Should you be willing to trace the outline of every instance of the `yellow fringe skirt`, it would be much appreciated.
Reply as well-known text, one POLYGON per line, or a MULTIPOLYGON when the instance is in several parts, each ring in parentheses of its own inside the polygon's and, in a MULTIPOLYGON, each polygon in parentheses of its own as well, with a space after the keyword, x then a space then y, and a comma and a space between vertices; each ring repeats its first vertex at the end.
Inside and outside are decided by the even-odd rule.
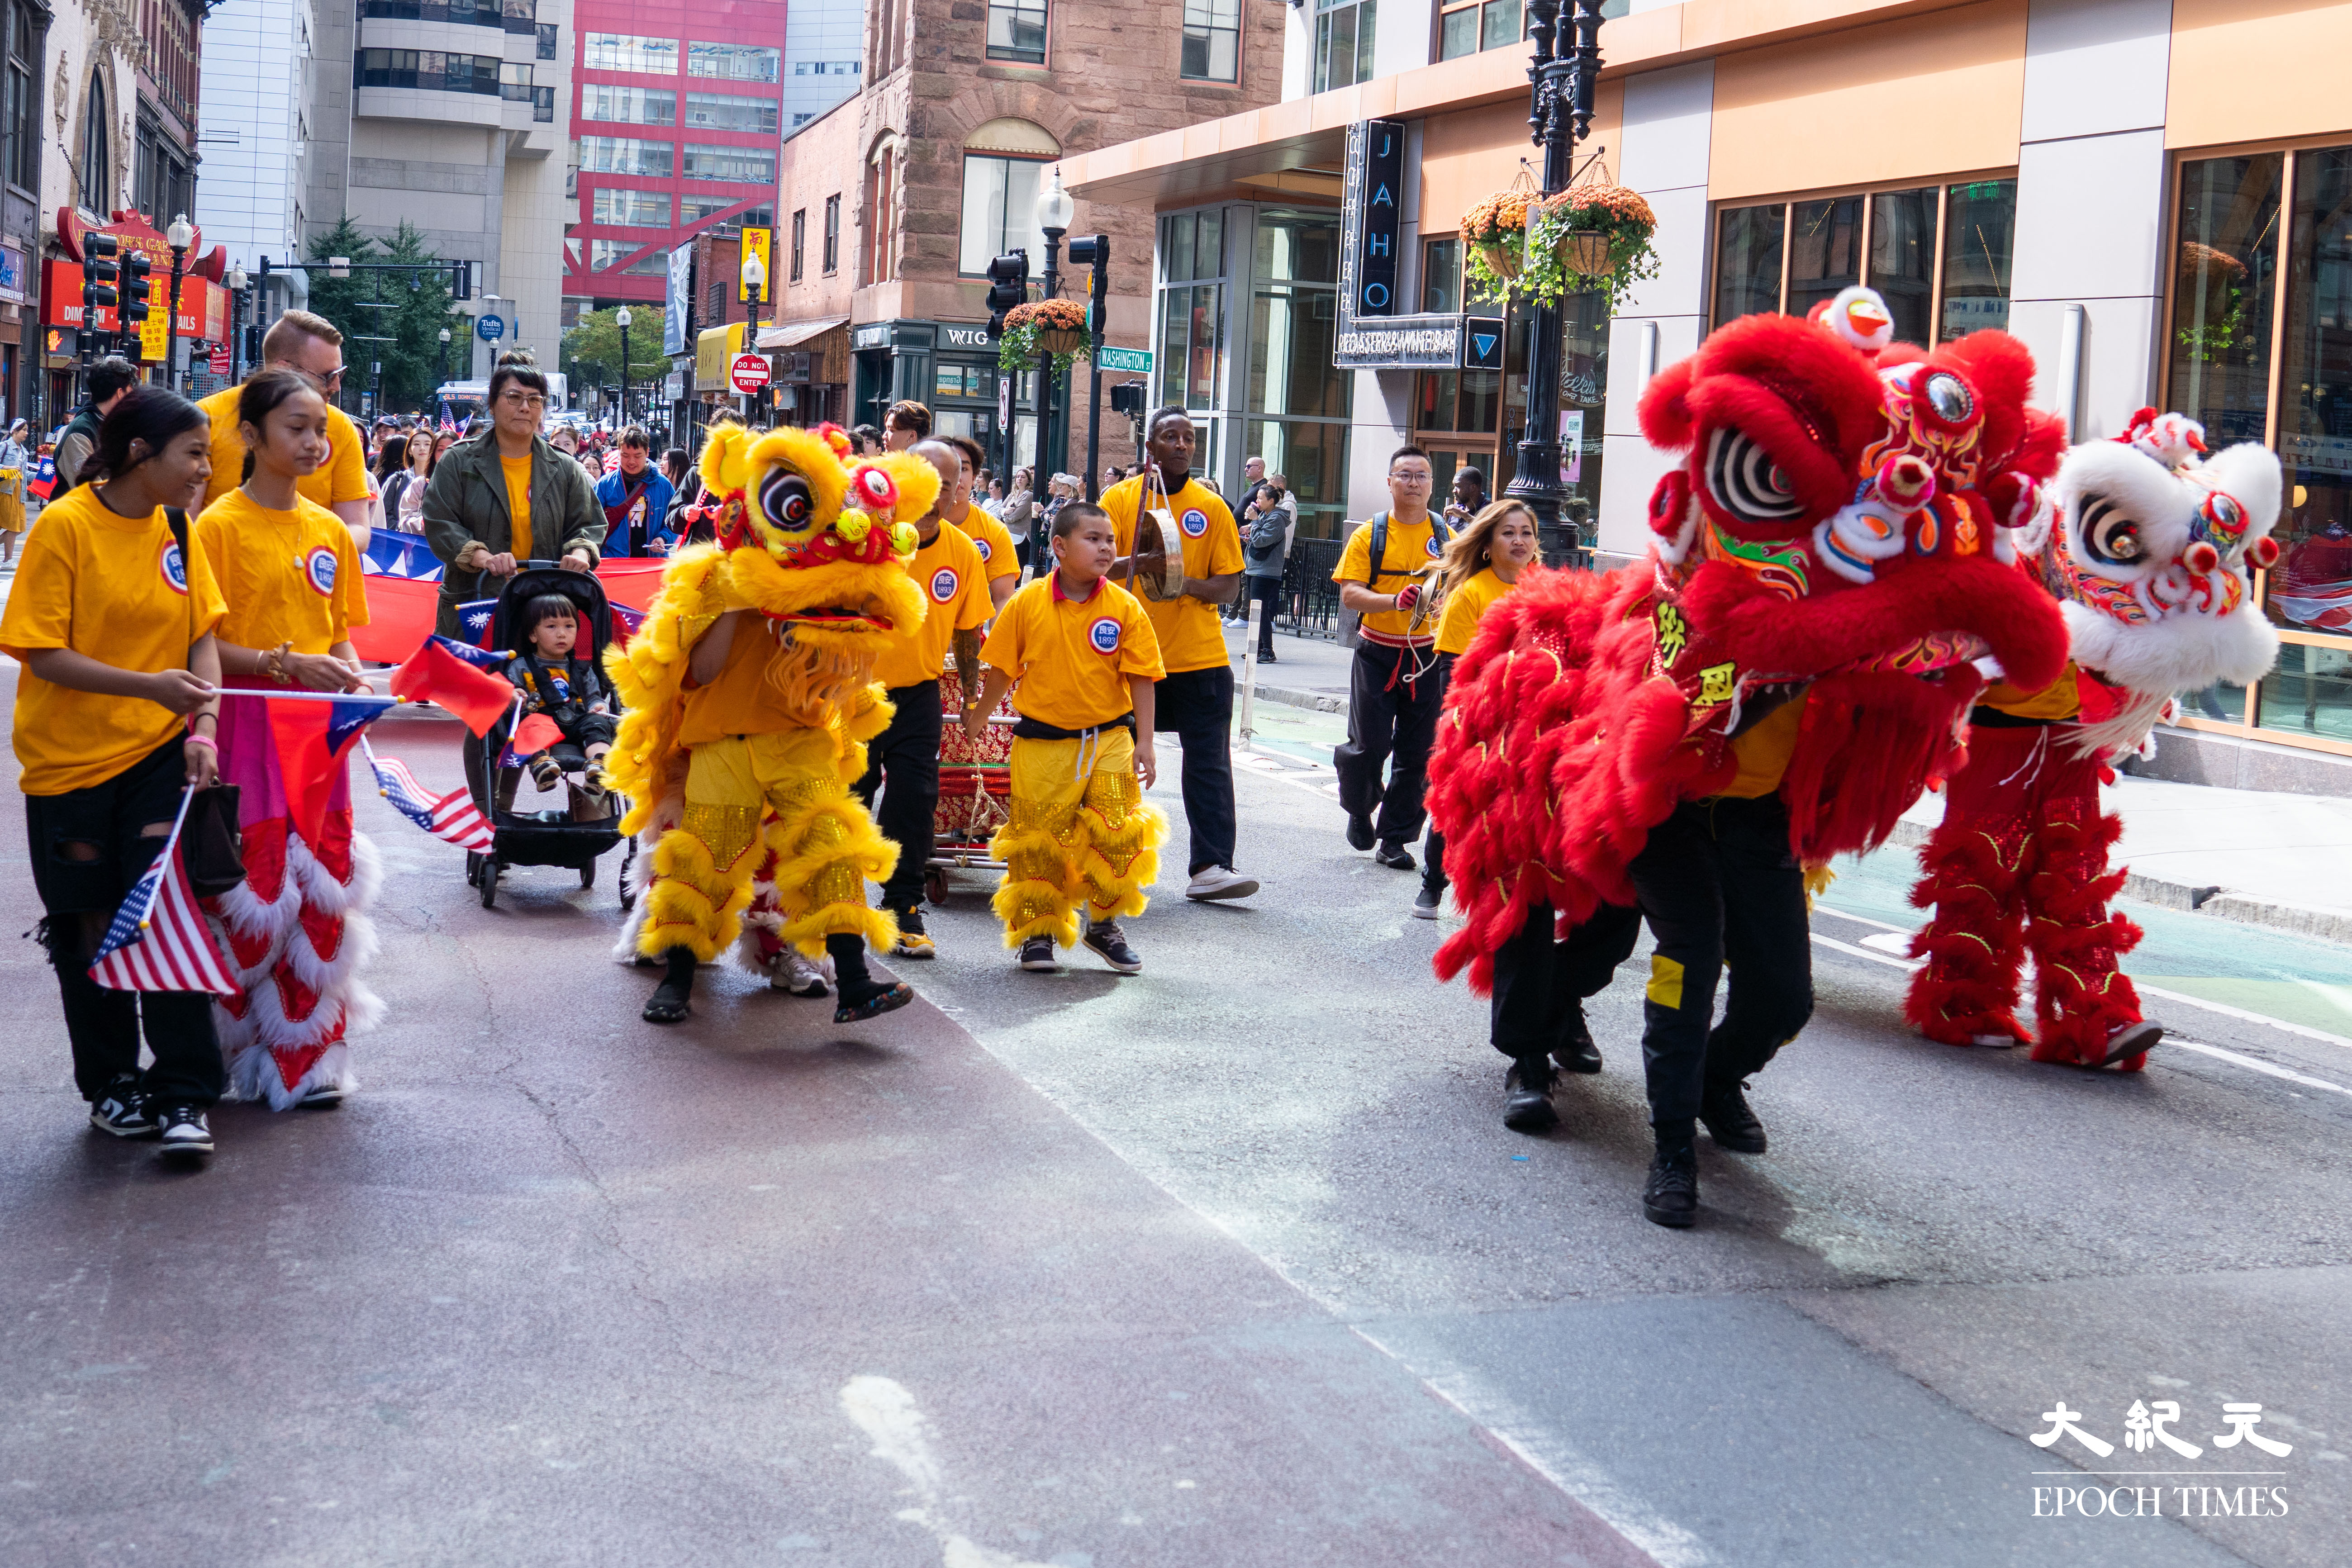
POLYGON ((1007 868, 992 903, 1012 948, 1036 935, 1050 935, 1063 948, 1075 946, 1081 934, 1077 910, 1082 903, 1097 921, 1142 913, 1158 872, 1157 848, 1167 837, 1167 818, 1144 802, 1135 772, 1133 737, 1121 728, 1106 730, 1091 740, 1054 741, 1016 738, 1012 742, 1010 819, 992 839, 990 852, 1007 868))

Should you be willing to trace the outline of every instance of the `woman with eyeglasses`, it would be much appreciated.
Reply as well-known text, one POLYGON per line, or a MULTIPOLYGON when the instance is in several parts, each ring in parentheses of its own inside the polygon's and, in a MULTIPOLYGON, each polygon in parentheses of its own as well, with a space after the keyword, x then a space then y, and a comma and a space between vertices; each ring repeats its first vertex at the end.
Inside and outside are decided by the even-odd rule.
POLYGON ((425 531, 433 552, 446 566, 438 602, 438 628, 445 637, 462 637, 457 613, 459 604, 492 596, 524 560, 554 559, 572 571, 590 572, 598 561, 607 523, 583 468, 540 434, 548 399, 548 381, 527 354, 509 353, 493 371, 488 386, 489 433, 451 447, 436 466, 422 502, 425 531))

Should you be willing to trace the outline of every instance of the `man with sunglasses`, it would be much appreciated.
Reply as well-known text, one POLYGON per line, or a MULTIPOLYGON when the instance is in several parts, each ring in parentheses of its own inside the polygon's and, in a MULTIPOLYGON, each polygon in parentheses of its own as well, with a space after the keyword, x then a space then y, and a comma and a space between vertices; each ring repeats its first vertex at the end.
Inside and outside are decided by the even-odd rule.
MULTIPOLYGON (((330 509, 349 526, 363 547, 371 531, 366 441, 355 424, 336 405, 344 373, 341 331, 327 320, 308 311, 289 309, 263 337, 260 369, 289 369, 306 375, 328 400, 330 458, 317 471, 296 481, 299 494, 330 509)), ((242 482, 246 454, 236 411, 242 386, 231 385, 199 403, 211 420, 212 472, 202 504, 206 506, 242 482)))

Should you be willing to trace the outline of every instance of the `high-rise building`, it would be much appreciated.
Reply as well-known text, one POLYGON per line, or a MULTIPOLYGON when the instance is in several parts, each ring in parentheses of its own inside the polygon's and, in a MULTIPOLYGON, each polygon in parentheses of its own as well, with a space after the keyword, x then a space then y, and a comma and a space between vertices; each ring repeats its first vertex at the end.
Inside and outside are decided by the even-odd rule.
POLYGON ((708 0, 647 5, 632 0, 579 0, 572 122, 576 212, 567 247, 563 292, 577 304, 660 301, 667 252, 705 228, 772 225, 779 142, 782 132, 855 92, 861 79, 859 0, 708 0))
MULTIPOLYGON (((205 21, 205 45, 209 65, 200 92, 202 172, 192 216, 209 241, 222 245, 230 258, 253 270, 264 256, 278 260, 299 258, 304 243, 312 163, 320 156, 315 103, 319 75, 313 57, 313 9, 310 0, 224 0, 205 21)), ((347 147, 347 134, 330 146, 336 152, 347 147)))
POLYGON ((499 316, 507 331, 496 342, 474 337, 474 373, 486 375, 494 353, 506 346, 526 347, 552 367, 560 337, 563 233, 568 216, 560 105, 570 102, 571 0, 359 0, 347 212, 365 233, 388 240, 407 222, 439 257, 479 264, 479 312, 499 316))

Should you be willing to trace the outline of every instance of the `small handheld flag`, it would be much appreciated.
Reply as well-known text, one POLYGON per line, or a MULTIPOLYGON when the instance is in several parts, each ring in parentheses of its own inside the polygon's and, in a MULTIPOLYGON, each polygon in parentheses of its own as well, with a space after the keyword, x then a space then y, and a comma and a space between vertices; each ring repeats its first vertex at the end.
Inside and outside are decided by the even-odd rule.
POLYGON ((464 787, 437 798, 427 792, 403 761, 379 759, 362 736, 361 746, 377 779, 380 794, 404 816, 433 836, 476 853, 488 853, 495 846, 494 833, 464 787))
POLYGON ((194 791, 184 792, 179 812, 161 853, 121 904, 88 972, 100 986, 130 991, 205 993, 233 997, 238 990, 214 941, 186 877, 180 848, 181 832, 194 791))
POLYGON ((395 670, 389 684, 393 694, 414 700, 432 700, 461 719, 476 736, 485 735, 516 701, 516 689, 484 667, 497 664, 497 657, 436 634, 428 637, 416 652, 395 670))

